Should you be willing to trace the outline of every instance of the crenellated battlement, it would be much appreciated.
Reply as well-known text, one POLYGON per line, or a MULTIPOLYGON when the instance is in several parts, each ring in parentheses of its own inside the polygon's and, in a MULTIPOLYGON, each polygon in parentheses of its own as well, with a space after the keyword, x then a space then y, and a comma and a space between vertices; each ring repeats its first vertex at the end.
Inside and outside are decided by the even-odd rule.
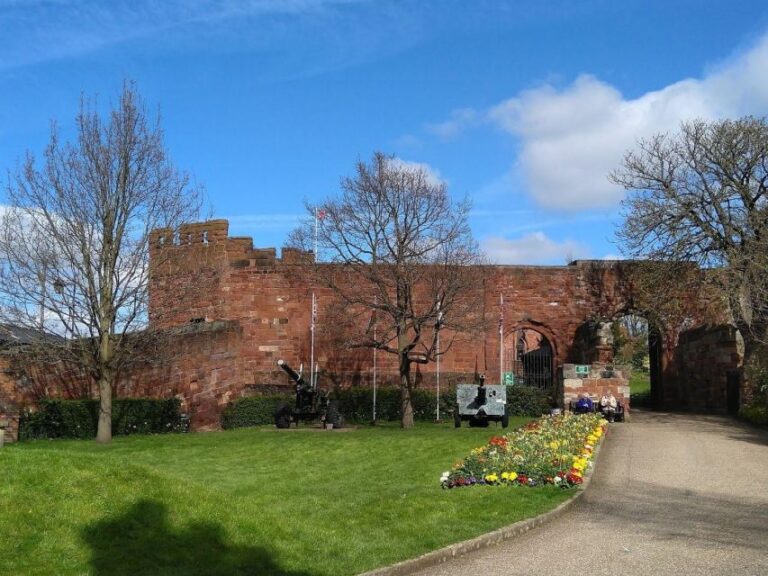
POLYGON ((283 248, 282 258, 277 257, 276 247, 254 248, 252 237, 228 237, 229 224, 226 218, 182 225, 178 231, 169 228, 157 229, 150 233, 150 257, 155 264, 171 260, 178 269, 186 270, 211 265, 210 253, 207 257, 200 253, 202 248, 213 253, 214 259, 218 258, 235 268, 270 268, 282 263, 290 265, 313 263, 313 253, 293 248, 283 248))

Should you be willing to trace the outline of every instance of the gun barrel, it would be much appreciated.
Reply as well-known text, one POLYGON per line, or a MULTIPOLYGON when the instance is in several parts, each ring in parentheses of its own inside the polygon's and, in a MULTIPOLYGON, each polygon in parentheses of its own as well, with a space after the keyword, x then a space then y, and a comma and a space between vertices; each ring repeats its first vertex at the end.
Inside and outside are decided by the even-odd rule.
POLYGON ((295 382, 299 384, 304 384, 303 378, 284 361, 281 359, 277 362, 279 367, 283 369, 291 378, 295 382))

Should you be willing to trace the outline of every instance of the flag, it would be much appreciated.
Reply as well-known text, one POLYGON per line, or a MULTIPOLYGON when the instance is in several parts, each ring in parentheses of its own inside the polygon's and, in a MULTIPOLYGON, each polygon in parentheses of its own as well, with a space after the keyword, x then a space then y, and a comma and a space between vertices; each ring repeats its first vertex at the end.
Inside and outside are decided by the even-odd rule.
POLYGON ((320 220, 324 219, 326 216, 326 211, 323 209, 318 209, 317 212, 317 218, 320 220))

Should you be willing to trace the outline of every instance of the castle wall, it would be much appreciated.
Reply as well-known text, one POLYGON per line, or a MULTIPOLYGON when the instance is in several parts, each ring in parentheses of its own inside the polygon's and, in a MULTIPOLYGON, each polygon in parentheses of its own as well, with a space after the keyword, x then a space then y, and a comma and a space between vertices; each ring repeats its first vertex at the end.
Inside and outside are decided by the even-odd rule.
MULTIPOLYGON (((313 262, 312 254, 285 248, 279 258, 274 248, 254 248, 251 238, 229 238, 226 219, 185 225, 176 236, 169 230, 156 230, 150 237, 150 321, 153 329, 168 330, 172 335, 171 351, 151 365, 136 367, 123 376, 117 392, 123 396, 179 397, 190 414, 193 429, 217 428, 222 408, 233 399, 264 390, 293 390, 291 380, 276 366, 280 358, 297 368, 302 363, 307 373, 310 354, 311 297, 314 291, 318 301, 315 359, 321 371, 321 386, 369 386, 372 378, 372 350, 345 350, 332 340, 338 327, 331 324, 326 313, 334 294, 314 284, 306 265, 313 262)), ((459 339, 440 360, 441 384, 445 389, 459 382, 472 380, 477 373, 485 374, 488 382, 499 382, 501 295, 504 299, 503 322, 506 349, 511 349, 517 329, 535 330, 550 342, 556 366, 610 361, 610 346, 601 340, 599 321, 613 319, 632 309, 631 288, 627 277, 628 263, 581 261, 565 266, 495 266, 481 269, 486 275, 483 292, 477 297, 477 308, 487 321, 484 333, 459 339)), ((665 347, 662 351, 665 398, 678 398, 676 379, 680 364, 673 359, 678 333, 671 331, 664 334, 665 347)), ((377 367, 379 386, 397 385, 396 357, 379 351, 377 367)), ((436 384, 436 364, 414 365, 414 378, 419 386, 432 387, 436 384)), ((690 377, 685 394, 690 397, 696 381, 690 377)), ((627 392, 622 389, 620 393, 628 406, 627 392)), ((600 382, 594 386, 625 384, 600 382)))
MULTIPOLYGON (((666 390, 665 405, 698 412, 717 413, 726 413, 728 405, 728 387, 729 377, 738 372, 743 360, 743 347, 737 330, 731 326, 716 326, 714 327, 701 327, 683 332, 679 338, 675 356, 677 379, 677 385, 666 390)), ((742 389, 735 393, 743 396, 746 392, 743 388, 743 378, 739 378, 742 389)))
POLYGON ((10 362, 8 358, 0 357, 0 421, 5 427, 5 442, 14 442, 17 438, 20 407, 21 403, 21 399, 16 380, 13 373, 10 368, 10 362))

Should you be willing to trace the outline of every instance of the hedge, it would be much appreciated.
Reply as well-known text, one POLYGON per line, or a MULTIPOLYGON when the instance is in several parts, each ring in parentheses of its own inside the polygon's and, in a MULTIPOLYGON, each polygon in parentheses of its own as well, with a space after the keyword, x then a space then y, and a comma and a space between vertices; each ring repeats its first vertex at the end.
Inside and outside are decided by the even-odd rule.
POLYGON ((517 386, 507 386, 507 402, 508 412, 510 416, 534 416, 538 417, 549 413, 551 409, 554 405, 552 399, 551 393, 534 387, 515 385, 517 386))
MULTIPOLYGON (((99 409, 99 401, 92 399, 79 400, 42 400, 37 411, 23 410, 19 425, 19 440, 63 438, 95 438, 97 429, 99 409)), ((169 399, 114 399, 112 407, 112 435, 120 435, 161 433, 186 431, 188 423, 181 415, 180 402, 176 397, 169 399)))
POLYGON ((274 413, 279 405, 286 404, 293 406, 295 399, 295 395, 265 395, 263 396, 252 396, 242 398, 228 404, 222 414, 222 427, 226 429, 273 424, 275 423, 274 413))
MULTIPOLYGON (((294 395, 265 395, 241 398, 230 403, 225 409, 222 415, 222 427, 226 429, 242 427, 274 424, 274 414, 278 406, 283 403, 294 406, 294 395)), ((346 422, 355 423, 367 423, 372 421, 373 391, 369 388, 353 388, 333 391, 330 396, 331 400, 337 402, 339 410, 346 422)), ((510 416, 539 416, 549 412, 552 405, 550 394, 538 389, 522 386, 508 386, 507 391, 507 403, 510 416)), ((389 387, 377 389, 377 421, 396 421, 400 419, 400 392, 398 388, 389 387)), ((436 396, 434 390, 417 390, 413 393, 412 398, 415 420, 430 421, 435 419, 436 396)), ((442 392, 440 399, 441 419, 451 419, 456 404, 454 390, 449 389, 442 392)))

